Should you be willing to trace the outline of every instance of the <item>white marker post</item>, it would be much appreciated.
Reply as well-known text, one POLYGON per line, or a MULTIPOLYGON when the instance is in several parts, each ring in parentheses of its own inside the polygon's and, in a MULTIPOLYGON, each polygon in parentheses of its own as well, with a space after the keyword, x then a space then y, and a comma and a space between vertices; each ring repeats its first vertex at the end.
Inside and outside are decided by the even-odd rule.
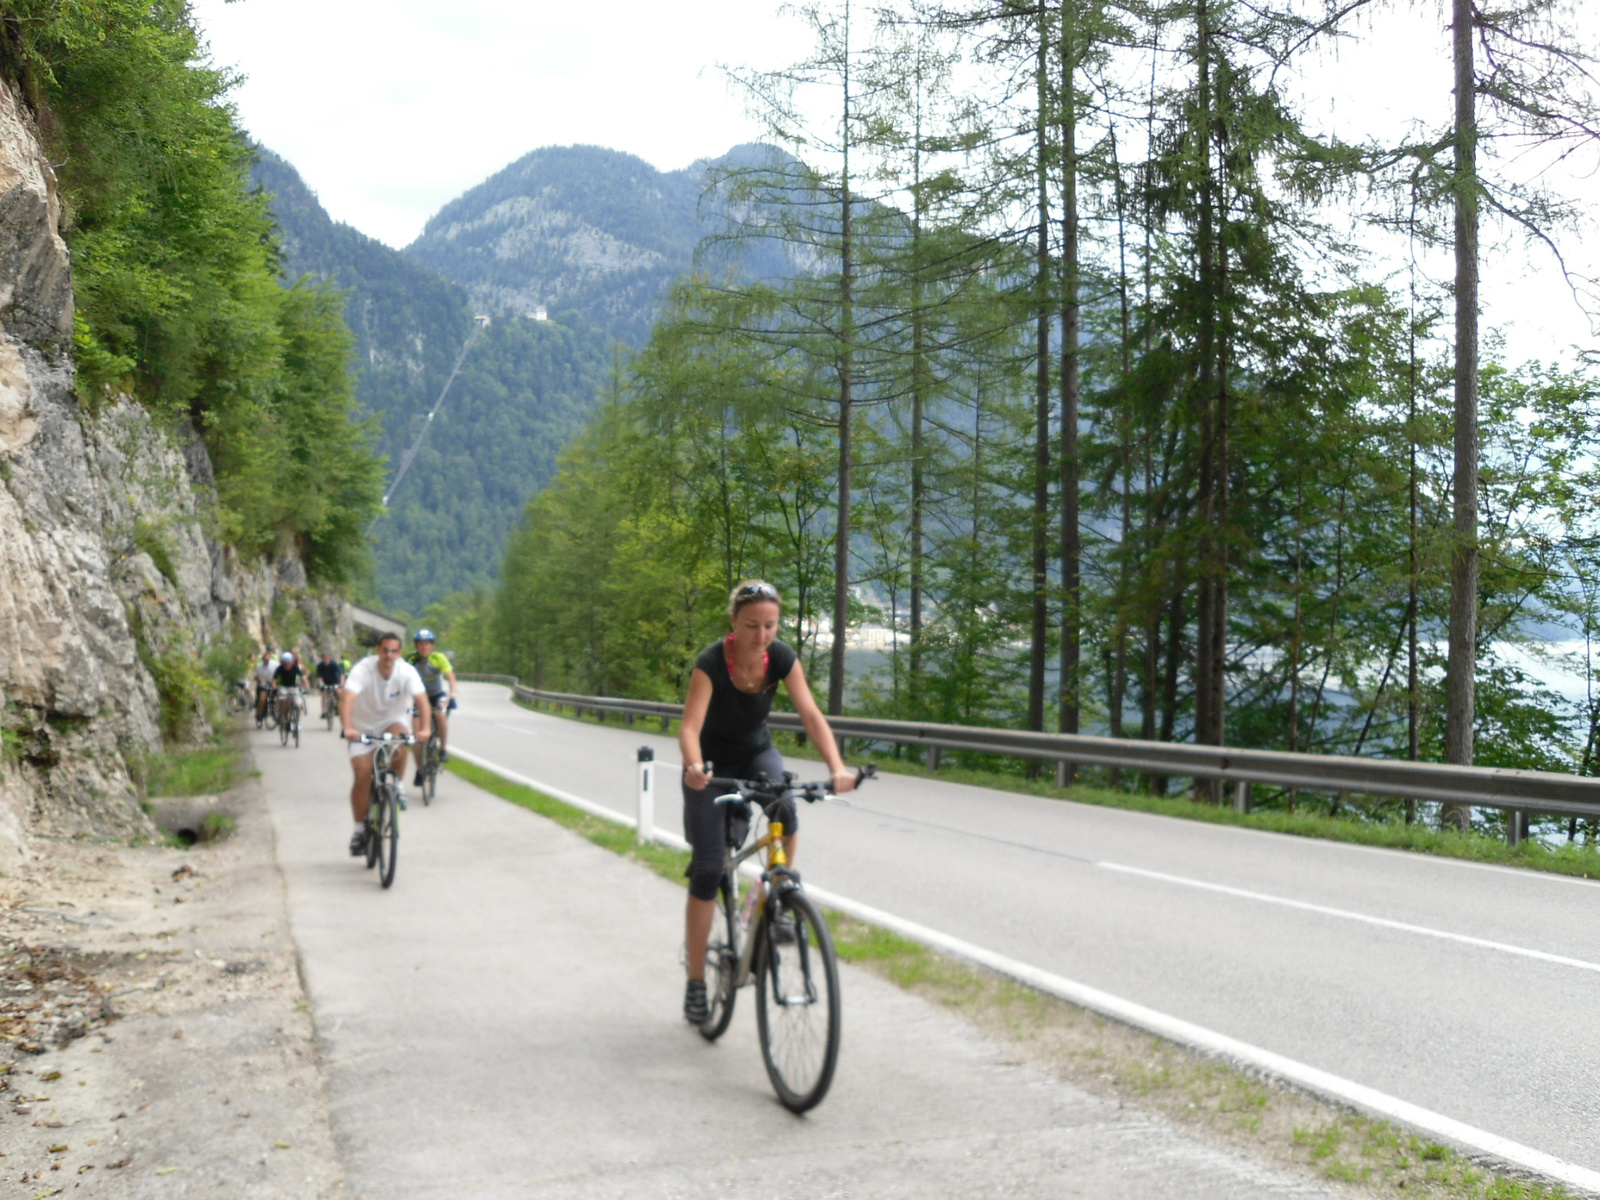
POLYGON ((653 796, 653 778, 654 752, 652 746, 639 747, 637 755, 639 776, 638 781, 637 816, 636 834, 638 842, 642 844, 654 841, 653 796))

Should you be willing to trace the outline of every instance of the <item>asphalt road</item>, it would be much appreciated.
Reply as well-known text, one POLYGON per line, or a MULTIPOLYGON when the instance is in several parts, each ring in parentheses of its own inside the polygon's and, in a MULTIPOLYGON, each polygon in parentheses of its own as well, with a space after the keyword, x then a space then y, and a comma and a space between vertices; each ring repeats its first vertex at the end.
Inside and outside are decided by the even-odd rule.
MULTIPOLYGON (((1027 963, 1313 1066, 1591 1169, 1600 1169, 1600 1045, 1589 1033, 1600 991, 1600 885, 1537 873, 1231 828, 886 774, 844 804, 803 811, 799 865, 814 884, 1027 963)), ((654 745, 660 761, 678 763, 676 742, 633 728, 576 723, 519 709, 502 686, 467 684, 452 732, 457 745, 524 775, 629 813, 633 812, 637 746, 654 745)), ((668 769, 657 792, 656 825, 677 832, 680 820, 676 772, 668 769)))
MULTIPOLYGON (((861 972, 843 969, 844 1044, 831 1095, 803 1119, 778 1106, 761 1065, 748 993, 742 994, 732 1029, 713 1047, 681 1022, 681 888, 546 821, 447 775, 431 808, 414 801, 403 819, 397 879, 388 892, 348 853, 347 755, 332 733, 309 727, 298 750, 257 733, 253 748, 273 822, 291 925, 325 1065, 336 1142, 350 1194, 359 1200, 470 1195, 476 1198, 771 1197, 817 1198, 948 1197, 1239 1198, 1332 1196, 1326 1189, 1187 1138, 1162 1121, 1103 1101, 1015 1063, 960 1021, 861 972)), ((500 714, 537 763, 540 744, 572 740, 573 782, 600 794, 627 746, 613 734, 530 718, 509 707, 500 714)), ((461 730, 468 742, 496 728, 486 695, 474 689, 461 730)))

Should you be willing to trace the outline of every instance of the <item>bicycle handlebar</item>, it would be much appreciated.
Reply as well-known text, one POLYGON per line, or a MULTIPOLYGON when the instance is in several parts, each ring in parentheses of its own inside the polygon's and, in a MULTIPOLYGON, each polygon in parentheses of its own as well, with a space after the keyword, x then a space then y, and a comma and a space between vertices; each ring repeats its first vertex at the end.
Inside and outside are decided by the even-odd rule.
MULTIPOLYGON (((747 803, 760 800, 765 808, 794 792, 810 803, 838 798, 830 791, 832 780, 801 783, 795 773, 786 771, 782 780, 745 780, 711 776, 707 786, 731 789, 730 794, 719 797, 713 802, 717 804, 747 803)), ((856 771, 857 787, 865 780, 876 778, 877 764, 869 762, 856 771)))
POLYGON ((357 740, 360 744, 369 745, 387 743, 403 743, 408 746, 414 746, 416 741, 415 735, 410 734, 402 735, 394 735, 387 732, 380 736, 375 736, 368 734, 361 734, 357 740))

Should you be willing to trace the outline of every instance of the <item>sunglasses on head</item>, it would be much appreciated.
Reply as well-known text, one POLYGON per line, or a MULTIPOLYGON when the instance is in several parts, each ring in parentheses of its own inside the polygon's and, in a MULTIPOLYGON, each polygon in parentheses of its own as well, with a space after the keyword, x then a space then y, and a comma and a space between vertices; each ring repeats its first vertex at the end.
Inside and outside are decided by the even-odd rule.
POLYGON ((741 602, 761 598, 777 601, 779 597, 777 590, 772 585, 765 583, 752 583, 740 587, 735 594, 737 600, 741 602))

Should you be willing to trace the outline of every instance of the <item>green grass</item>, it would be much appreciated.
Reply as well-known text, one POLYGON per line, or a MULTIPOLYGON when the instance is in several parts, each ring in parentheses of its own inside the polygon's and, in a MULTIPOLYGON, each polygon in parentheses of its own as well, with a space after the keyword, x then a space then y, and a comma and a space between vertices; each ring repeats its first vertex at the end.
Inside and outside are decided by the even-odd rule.
MULTIPOLYGON (((827 916, 840 957, 1040 1055, 1051 1069, 1075 1082, 1189 1124, 1212 1129, 1230 1144, 1382 1197, 1434 1196, 1448 1200, 1572 1200, 1567 1189, 1486 1170, 1454 1151, 1394 1125, 1329 1104, 1039 993, 1006 977, 929 948, 886 929, 829 910, 827 916)), ((604 848, 643 865, 677 884, 683 885, 689 853, 652 844, 640 846, 631 828, 600 818, 456 758, 445 768, 468 782, 553 821, 604 848)))
POLYGON ((669 880, 683 884, 690 855, 686 852, 652 843, 640 845, 632 828, 593 815, 522 785, 509 782, 494 773, 453 757, 444 769, 493 794, 547 818, 608 850, 643 864, 669 880))
POLYGON ((240 776, 238 748, 230 744, 213 744, 194 749, 177 749, 149 756, 142 762, 146 794, 153 797, 174 797, 215 794, 227 791, 240 776))

